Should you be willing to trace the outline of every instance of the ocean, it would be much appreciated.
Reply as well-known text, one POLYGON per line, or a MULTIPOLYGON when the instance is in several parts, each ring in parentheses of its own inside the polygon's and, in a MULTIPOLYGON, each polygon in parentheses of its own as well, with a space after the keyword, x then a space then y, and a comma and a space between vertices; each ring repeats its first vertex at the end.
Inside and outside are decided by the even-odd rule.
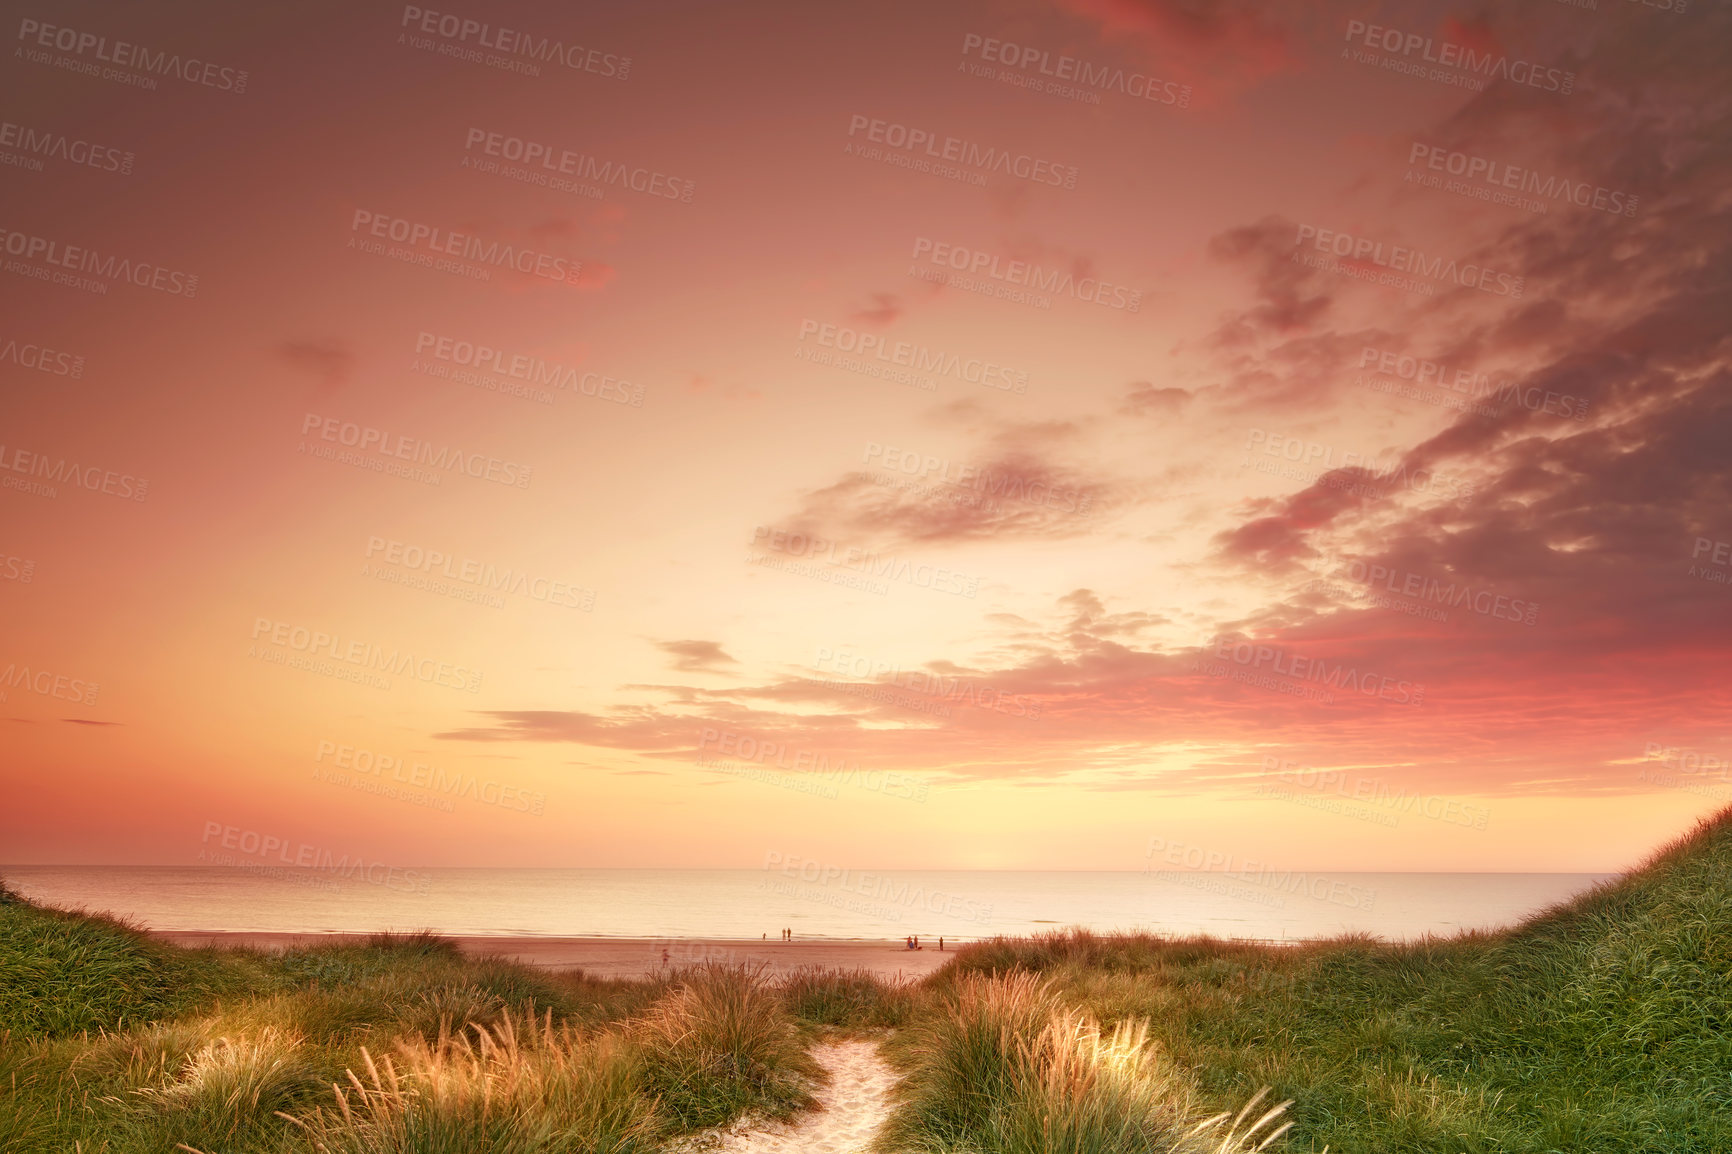
POLYGON ((53 905, 113 913, 150 929, 303 932, 435 931, 447 934, 756 939, 790 926, 799 938, 896 940, 912 934, 965 941, 997 935, 1025 935, 1076 926, 1101 932, 1137 930, 1271 941, 1300 940, 1362 931, 1391 941, 1506 926, 1585 890, 1609 875, 1569 873, 1156 872, 868 871, 424 868, 343 875, 321 870, 194 867, 0 866, 0 875, 22 895, 53 905))

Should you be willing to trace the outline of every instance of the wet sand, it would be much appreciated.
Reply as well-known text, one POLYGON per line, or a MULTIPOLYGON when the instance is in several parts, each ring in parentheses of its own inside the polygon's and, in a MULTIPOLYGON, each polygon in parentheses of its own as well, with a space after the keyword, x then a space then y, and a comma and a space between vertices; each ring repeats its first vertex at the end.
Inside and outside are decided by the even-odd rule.
MULTIPOLYGON (((826 940, 767 941, 759 940, 637 939, 521 936, 455 936, 451 937, 468 956, 497 955, 525 964, 557 970, 579 968, 591 976, 602 978, 637 978, 662 970, 664 949, 668 955, 667 965, 674 967, 714 961, 726 964, 764 964, 769 974, 777 975, 803 968, 866 969, 880 977, 917 979, 941 967, 955 952, 936 950, 936 939, 919 951, 908 951, 900 941, 826 940)), ((364 942, 369 935, 334 933, 266 933, 215 931, 150 931, 152 936, 183 946, 249 947, 268 950, 340 942, 364 942)))

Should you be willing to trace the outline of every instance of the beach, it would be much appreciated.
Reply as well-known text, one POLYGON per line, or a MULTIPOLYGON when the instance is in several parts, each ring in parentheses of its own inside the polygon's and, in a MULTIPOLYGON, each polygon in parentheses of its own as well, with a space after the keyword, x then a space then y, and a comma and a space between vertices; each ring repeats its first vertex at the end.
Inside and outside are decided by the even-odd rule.
MULTIPOLYGON (((666 950, 668 968, 715 962, 726 965, 762 965, 772 977, 808 968, 865 969, 878 978, 916 980, 938 969, 955 951, 938 951, 935 941, 919 950, 907 950, 901 941, 825 939, 782 941, 672 938, 663 939, 535 936, 449 935, 467 957, 497 956, 528 965, 555 970, 582 969, 589 977, 633 979, 660 972, 666 950)), ((184 947, 244 947, 272 951, 325 944, 364 943, 370 935, 346 933, 295 933, 152 930, 150 936, 184 947)))

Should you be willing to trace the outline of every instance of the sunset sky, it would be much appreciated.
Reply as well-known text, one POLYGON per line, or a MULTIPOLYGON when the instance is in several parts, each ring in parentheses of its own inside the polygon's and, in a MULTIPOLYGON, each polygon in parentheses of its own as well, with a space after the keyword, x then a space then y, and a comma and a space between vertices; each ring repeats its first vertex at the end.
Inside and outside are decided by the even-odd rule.
POLYGON ((774 852, 873 868, 1142 869, 1152 837, 1331 870, 1613 870, 1731 801, 1732 535, 1732 186, 1728 9, 1717 3, 1291 5, 1150 0, 861 5, 640 3, 619 11, 514 1, 462 9, 326 3, 242 14, 231 6, 15 5, 0 100, 0 863, 199 863, 216 826, 413 865, 758 867, 774 852))

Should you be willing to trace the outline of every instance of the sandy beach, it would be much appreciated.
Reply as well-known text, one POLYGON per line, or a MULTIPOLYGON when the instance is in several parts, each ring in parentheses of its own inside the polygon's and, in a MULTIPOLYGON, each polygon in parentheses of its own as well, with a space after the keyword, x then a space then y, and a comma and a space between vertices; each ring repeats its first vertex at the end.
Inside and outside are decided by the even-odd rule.
MULTIPOLYGON (((472 957, 493 955, 530 965, 559 970, 577 968, 600 978, 637 978, 661 970, 665 950, 669 967, 716 961, 725 964, 763 964, 772 976, 805 968, 865 969, 884 979, 918 979, 941 967, 954 953, 936 949, 936 942, 918 951, 907 950, 900 940, 798 940, 791 942, 751 940, 645 939, 521 936, 452 936, 463 952, 472 957)), ((248 947, 271 950, 334 942, 363 942, 368 934, 201 931, 151 931, 152 936, 186 947, 248 947)))

